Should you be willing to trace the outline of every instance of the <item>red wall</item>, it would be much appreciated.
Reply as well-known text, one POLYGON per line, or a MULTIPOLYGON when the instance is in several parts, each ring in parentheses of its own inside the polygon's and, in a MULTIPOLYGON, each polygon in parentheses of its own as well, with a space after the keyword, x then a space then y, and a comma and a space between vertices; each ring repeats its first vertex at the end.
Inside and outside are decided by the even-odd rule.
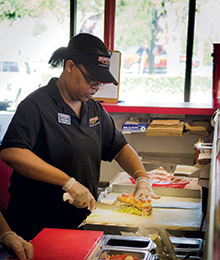
POLYGON ((12 169, 3 162, 0 157, 0 209, 7 209, 8 202, 10 197, 8 191, 9 181, 12 170, 12 169))

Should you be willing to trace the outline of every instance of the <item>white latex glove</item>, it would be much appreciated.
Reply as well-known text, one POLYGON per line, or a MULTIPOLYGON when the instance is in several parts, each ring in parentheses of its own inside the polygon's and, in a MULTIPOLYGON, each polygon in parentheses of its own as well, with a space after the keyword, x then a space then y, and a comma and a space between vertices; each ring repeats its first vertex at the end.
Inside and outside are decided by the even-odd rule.
POLYGON ((10 231, 3 233, 1 236, 1 244, 10 250, 12 250, 15 254, 19 260, 32 260, 33 258, 33 245, 30 243, 26 241, 21 237, 16 234, 16 233, 12 231, 10 231))
POLYGON ((95 200, 93 196, 88 189, 73 178, 72 178, 62 187, 62 189, 69 193, 72 199, 68 199, 69 203, 73 205, 78 208, 84 208, 88 207, 88 208, 91 212, 94 208, 95 204, 95 200))
POLYGON ((150 180, 151 179, 149 179, 145 177, 140 177, 136 179, 135 199, 135 201, 141 200, 142 202, 147 201, 151 202, 153 198, 154 199, 160 199, 160 196, 158 196, 153 192, 152 188, 152 184, 150 180))

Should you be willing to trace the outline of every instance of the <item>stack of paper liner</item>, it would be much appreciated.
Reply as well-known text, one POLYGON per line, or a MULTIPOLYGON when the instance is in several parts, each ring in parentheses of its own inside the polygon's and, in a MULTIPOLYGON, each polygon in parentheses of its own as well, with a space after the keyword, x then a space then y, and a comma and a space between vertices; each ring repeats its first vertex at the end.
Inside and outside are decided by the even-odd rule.
POLYGON ((152 121, 148 127, 147 130, 146 135, 149 136, 182 136, 183 134, 184 123, 179 120, 163 120, 160 119, 156 120, 152 120, 152 121))
POLYGON ((191 122, 185 122, 184 126, 185 126, 186 133, 191 134, 197 134, 205 136, 208 136, 209 135, 211 130, 211 126, 209 122, 203 121, 195 121, 191 122))

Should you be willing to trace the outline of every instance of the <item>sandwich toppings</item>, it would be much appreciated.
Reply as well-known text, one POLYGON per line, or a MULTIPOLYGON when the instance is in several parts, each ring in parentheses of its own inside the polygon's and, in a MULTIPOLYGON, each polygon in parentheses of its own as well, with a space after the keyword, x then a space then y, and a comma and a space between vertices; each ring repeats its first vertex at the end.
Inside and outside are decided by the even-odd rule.
POLYGON ((144 202, 140 200, 136 202, 133 195, 121 194, 122 195, 118 196, 116 201, 115 204, 120 205, 122 209, 121 210, 120 212, 125 213, 127 213, 142 216, 150 216, 152 213, 152 207, 151 202, 147 201, 144 202))

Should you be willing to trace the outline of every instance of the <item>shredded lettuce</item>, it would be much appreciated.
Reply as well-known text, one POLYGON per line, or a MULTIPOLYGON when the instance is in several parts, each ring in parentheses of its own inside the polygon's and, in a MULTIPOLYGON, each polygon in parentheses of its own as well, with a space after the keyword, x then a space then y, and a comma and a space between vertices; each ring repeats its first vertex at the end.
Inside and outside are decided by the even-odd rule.
POLYGON ((145 214, 140 210, 133 205, 123 205, 120 211, 121 213, 125 213, 137 215, 142 216, 148 216, 151 214, 148 212, 145 214))

